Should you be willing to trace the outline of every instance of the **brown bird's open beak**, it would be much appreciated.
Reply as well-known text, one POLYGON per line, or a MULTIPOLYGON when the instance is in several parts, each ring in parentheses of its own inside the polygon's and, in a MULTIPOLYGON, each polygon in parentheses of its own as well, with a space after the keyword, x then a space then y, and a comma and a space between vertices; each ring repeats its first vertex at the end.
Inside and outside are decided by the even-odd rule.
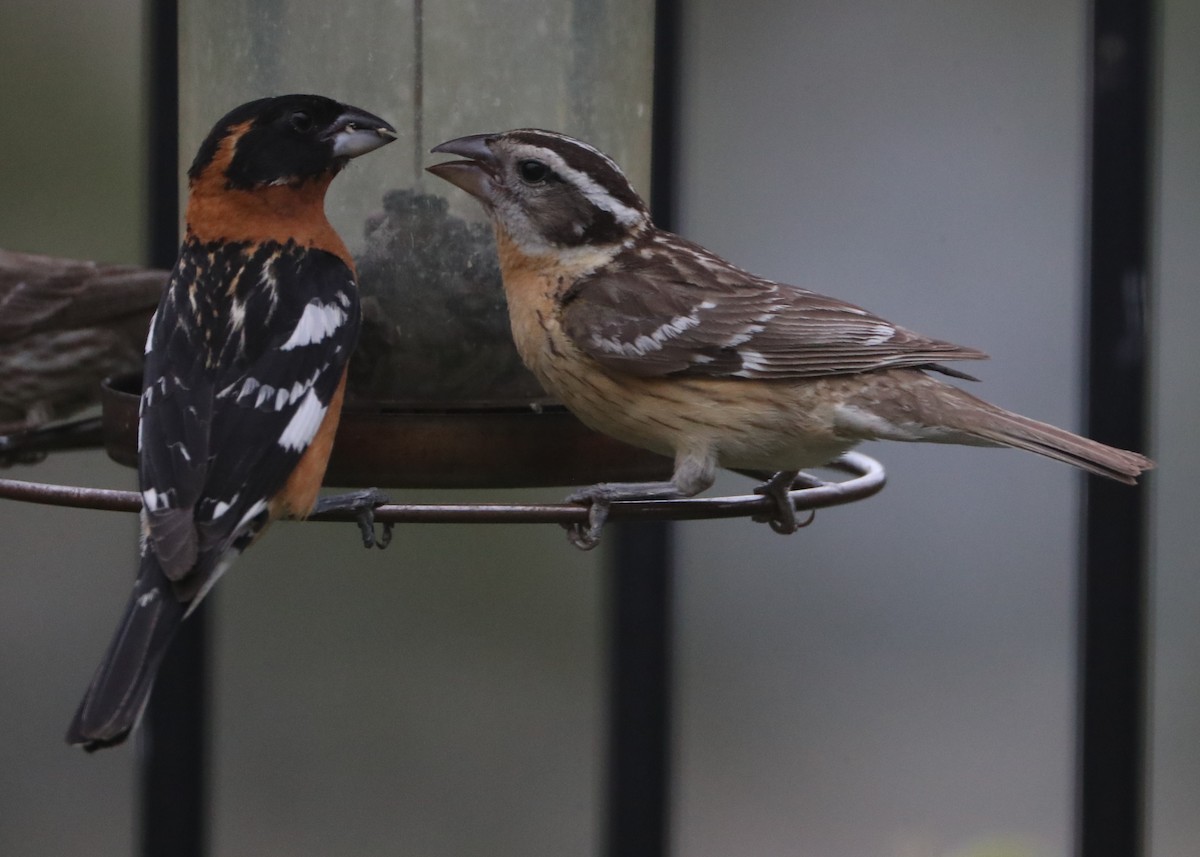
POLYGON ((484 203, 490 203, 495 193, 495 171, 499 162, 487 143, 497 135, 491 134, 479 134, 454 139, 440 144, 431 149, 432 153, 455 155, 470 159, 432 165, 426 168, 428 172, 453 184, 471 194, 484 203))

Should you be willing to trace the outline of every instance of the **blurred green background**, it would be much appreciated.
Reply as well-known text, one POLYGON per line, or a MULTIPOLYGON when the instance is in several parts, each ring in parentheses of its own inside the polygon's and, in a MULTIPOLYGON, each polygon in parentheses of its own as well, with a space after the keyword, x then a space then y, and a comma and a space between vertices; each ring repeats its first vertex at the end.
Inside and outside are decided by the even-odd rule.
MULTIPOLYGON (((101 645, 116 604, 97 611, 96 599, 127 585, 136 529, 132 516, 86 514, 5 502, 0 509, 4 563, 0 584, 0 683, 5 690, 0 719, 9 738, 0 748, 0 849, 13 854, 130 853, 132 845, 132 754, 89 760, 90 765, 59 748, 65 706, 87 673, 80 657, 87 647, 101 645)), ((94 2, 12 0, 0 7, 0 246, 10 249, 125 262, 143 261, 144 136, 140 3, 116 0, 94 2)), ((133 487, 131 473, 94 453, 57 457, 36 469, 12 473, 22 478, 133 487)))

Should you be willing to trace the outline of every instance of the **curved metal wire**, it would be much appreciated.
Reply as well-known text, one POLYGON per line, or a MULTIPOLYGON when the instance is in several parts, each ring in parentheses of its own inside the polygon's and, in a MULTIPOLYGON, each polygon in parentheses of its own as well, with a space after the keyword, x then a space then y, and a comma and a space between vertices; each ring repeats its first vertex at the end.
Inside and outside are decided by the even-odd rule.
MULTIPOLYGON (((584 523, 587 518, 587 508, 574 504, 388 504, 375 509, 376 521, 391 523, 584 523)), ((746 495, 676 500, 613 502, 610 520, 691 520, 747 517, 772 512, 774 502, 766 496, 746 495)), ((141 498, 138 492, 40 483, 0 478, 0 497, 38 504, 122 512, 135 512, 141 509, 141 498)), ((882 464, 860 453, 848 453, 828 467, 853 475, 850 479, 838 482, 821 482, 815 486, 792 490, 789 494, 795 508, 800 511, 845 504, 872 496, 884 487, 886 477, 882 464)), ((349 512, 334 512, 310 518, 323 521, 346 521, 355 519, 349 512)))

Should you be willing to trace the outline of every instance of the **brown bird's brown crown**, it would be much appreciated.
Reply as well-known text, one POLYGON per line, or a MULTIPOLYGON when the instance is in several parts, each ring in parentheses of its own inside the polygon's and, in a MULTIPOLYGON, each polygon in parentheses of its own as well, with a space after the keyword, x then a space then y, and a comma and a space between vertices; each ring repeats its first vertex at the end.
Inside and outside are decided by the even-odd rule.
POLYGON ((460 138, 435 147, 433 152, 464 156, 470 159, 432 166, 428 170, 474 194, 502 222, 512 239, 532 250, 619 245, 651 225, 648 208, 614 161, 592 146, 564 135, 537 129, 520 129, 498 134, 486 134, 460 138))

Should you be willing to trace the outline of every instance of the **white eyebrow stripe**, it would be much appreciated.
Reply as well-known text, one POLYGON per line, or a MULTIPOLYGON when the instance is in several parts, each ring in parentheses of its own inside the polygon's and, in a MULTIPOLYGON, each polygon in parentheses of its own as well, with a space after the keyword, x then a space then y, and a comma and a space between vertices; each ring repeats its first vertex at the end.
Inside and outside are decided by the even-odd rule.
MULTIPOLYGON (((519 148, 526 151, 529 155, 548 162, 553 171, 579 190, 587 199, 598 207, 611 213, 618 222, 625 226, 629 226, 642 222, 645 218, 644 212, 626 205, 618 200, 602 186, 585 173, 569 166, 559 154, 547 148, 528 144, 519 148)), ((610 158, 604 156, 609 165, 624 178, 624 174, 610 158)), ((594 153, 601 154, 597 150, 591 149, 594 153)))

